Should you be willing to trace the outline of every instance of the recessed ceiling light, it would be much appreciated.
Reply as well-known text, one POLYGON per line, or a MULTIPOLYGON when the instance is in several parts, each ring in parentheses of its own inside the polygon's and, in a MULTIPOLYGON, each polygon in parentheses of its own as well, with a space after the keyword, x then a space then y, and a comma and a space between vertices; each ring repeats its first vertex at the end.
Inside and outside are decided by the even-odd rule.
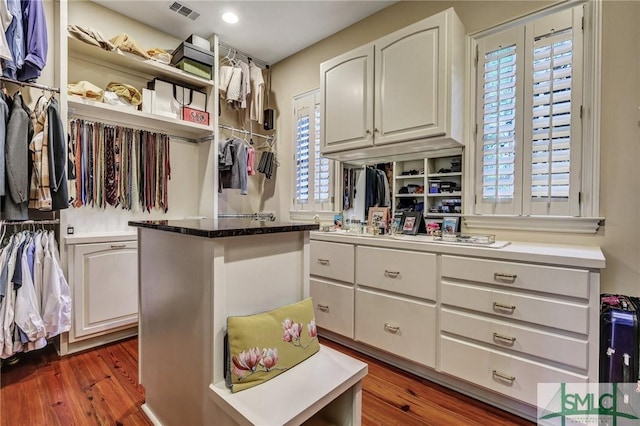
POLYGON ((227 12, 222 15, 222 19, 226 22, 232 24, 234 24, 238 22, 239 20, 238 16, 235 14, 231 12, 227 12))

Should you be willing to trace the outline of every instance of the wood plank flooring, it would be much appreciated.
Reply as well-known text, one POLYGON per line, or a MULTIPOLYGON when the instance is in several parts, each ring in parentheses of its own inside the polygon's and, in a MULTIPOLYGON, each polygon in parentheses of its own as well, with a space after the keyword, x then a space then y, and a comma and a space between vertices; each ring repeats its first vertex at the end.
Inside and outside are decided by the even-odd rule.
MULTIPOLYGON (((59 358, 51 346, 42 350, 23 355, 16 365, 2 364, 0 379, 0 425, 15 426, 57 426, 83 425, 146 426, 151 425, 139 408, 144 400, 144 389, 138 384, 137 355, 137 339, 133 338, 75 355, 59 358)), ((323 339, 322 343, 369 363, 369 373, 363 383, 363 426, 478 425, 532 425, 532 423, 452 391, 331 342, 323 339)))

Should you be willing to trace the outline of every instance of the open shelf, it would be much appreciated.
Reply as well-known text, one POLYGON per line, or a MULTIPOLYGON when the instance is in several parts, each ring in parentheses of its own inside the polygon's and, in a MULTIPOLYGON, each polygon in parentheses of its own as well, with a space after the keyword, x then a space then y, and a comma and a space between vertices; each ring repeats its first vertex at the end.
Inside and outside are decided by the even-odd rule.
POLYGON ((423 174, 419 174, 415 175, 399 175, 395 177, 396 180, 411 179, 423 179, 425 175, 423 174))
POLYGON ((427 194, 427 197, 432 198, 440 198, 455 197, 459 197, 463 196, 461 191, 457 191, 455 192, 431 193, 427 194))
POLYGON ((138 72, 147 76, 160 78, 185 85, 197 89, 206 89, 214 86, 214 82, 183 71, 172 66, 164 64, 154 60, 146 60, 141 57, 126 53, 121 53, 117 51, 108 51, 92 45, 83 42, 69 36, 68 41, 69 55, 84 60, 89 58, 115 66, 120 68, 138 72))
POLYGON ((407 194, 403 193, 401 194, 395 194, 395 197, 398 198, 421 198, 425 195, 422 193, 417 193, 407 194))
POLYGON ((144 112, 137 110, 107 104, 76 96, 68 96, 68 104, 70 111, 70 116, 75 116, 95 119, 116 124, 157 131, 195 141, 213 135, 213 127, 144 112))
POLYGON ((462 176, 462 172, 450 172, 448 173, 432 173, 428 174, 429 179, 430 178, 447 177, 458 176, 462 176))

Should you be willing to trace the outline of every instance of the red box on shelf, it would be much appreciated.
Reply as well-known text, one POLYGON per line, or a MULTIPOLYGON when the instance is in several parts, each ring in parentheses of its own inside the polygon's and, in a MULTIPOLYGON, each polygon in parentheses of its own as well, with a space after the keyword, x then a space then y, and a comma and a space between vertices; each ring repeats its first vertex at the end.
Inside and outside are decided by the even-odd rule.
POLYGON ((209 113, 204 111, 198 110, 184 106, 182 109, 182 119, 186 121, 204 125, 209 125, 209 113))

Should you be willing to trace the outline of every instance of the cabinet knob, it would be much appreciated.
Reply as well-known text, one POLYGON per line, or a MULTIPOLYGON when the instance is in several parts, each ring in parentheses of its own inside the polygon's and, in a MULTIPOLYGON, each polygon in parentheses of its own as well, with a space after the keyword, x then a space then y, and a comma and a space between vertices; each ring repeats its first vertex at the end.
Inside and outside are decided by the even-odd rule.
POLYGON ((329 265, 330 263, 329 259, 320 259, 319 257, 318 262, 319 264, 324 265, 329 265))
POLYGON ((323 312, 329 312, 329 306, 327 305, 317 304, 318 309, 323 312))
POLYGON ((368 135, 372 134, 371 133, 371 130, 368 129, 364 132, 368 135))
POLYGON ((374 133, 379 133, 379 132, 378 128, 374 128, 373 132, 374 130, 374 133))
POLYGON ((494 280, 500 282, 509 283, 513 283, 515 282, 517 278, 517 274, 513 274, 496 272, 495 274, 494 272, 494 280))
POLYGON ((508 313, 513 313, 513 312, 516 308, 516 306, 514 305, 508 305, 496 302, 493 302, 493 309, 496 310, 507 311, 511 311, 508 313))
POLYGON ((513 346, 516 340, 516 337, 511 337, 502 335, 495 332, 493 334, 493 339, 502 341, 507 342, 511 345, 509 346, 513 346))
POLYGON ((512 385, 516 378, 515 376, 508 375, 500 372, 496 370, 492 370, 492 375, 504 381, 509 382, 509 385, 512 385))
POLYGON ((389 332, 395 334, 396 334, 400 331, 400 327, 387 323, 384 324, 384 329, 389 332))
POLYGON ((400 272, 398 271, 393 271, 385 270, 384 273, 384 275, 390 278, 394 278, 393 279, 397 278, 400 274, 400 272))

